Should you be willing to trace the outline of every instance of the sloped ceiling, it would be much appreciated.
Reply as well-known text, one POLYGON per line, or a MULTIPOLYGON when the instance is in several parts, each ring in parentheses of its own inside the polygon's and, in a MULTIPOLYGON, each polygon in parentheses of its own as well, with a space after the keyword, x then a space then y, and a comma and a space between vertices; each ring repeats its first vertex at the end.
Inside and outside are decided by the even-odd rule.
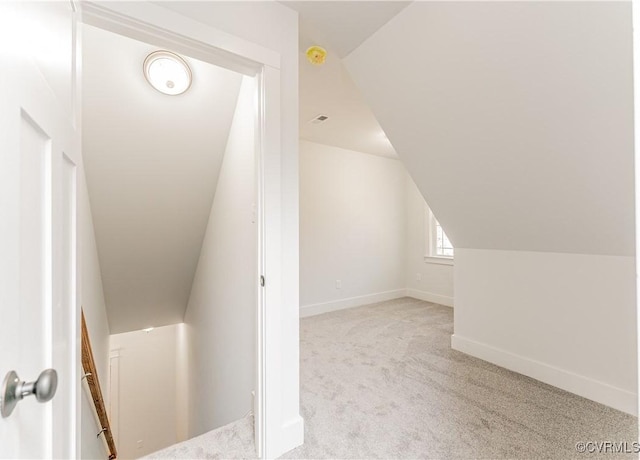
POLYGON ((338 2, 316 1, 283 1, 285 5, 299 12, 300 80, 300 107, 299 116, 300 138, 314 142, 386 157, 397 158, 393 148, 366 102, 342 64, 342 58, 358 46, 367 38, 410 3, 399 1, 342 1, 338 2), (306 60, 305 51, 311 45, 321 45, 328 50, 326 62, 321 66, 312 65, 306 60), (320 124, 309 123, 319 115, 329 116, 328 120, 320 124))
POLYGON ((395 151, 363 97, 344 68, 341 59, 329 49, 325 65, 315 66, 308 62, 304 53, 305 49, 301 50, 299 88, 300 101, 299 120, 300 138, 310 141, 390 158, 397 158, 395 151), (319 115, 324 115, 330 117, 319 125, 309 122, 319 115))
POLYGON ((360 0, 358 1, 282 1, 285 5, 299 12, 301 23, 300 29, 305 31, 301 36, 300 43, 302 51, 313 44, 320 44, 331 49, 342 59, 355 49, 382 26, 412 2, 395 0, 385 1, 374 1, 360 0))
MULTIPOLYGON (((410 3, 405 1, 281 1, 282 6, 299 13, 299 43, 292 46, 299 45, 299 81, 300 109, 298 113, 301 138, 315 142, 382 156, 396 158, 395 152, 362 96, 342 66, 341 57, 356 47, 410 3), (312 44, 320 44, 328 50, 327 63, 322 66, 310 66, 303 52, 312 44), (330 116, 328 121, 319 125, 308 124, 310 120, 320 114, 330 116)), ((222 6, 240 17, 251 15, 256 18, 265 13, 264 2, 245 1, 234 2, 178 1, 158 1, 154 3, 206 24, 216 25, 217 12, 222 6)), ((262 39, 258 35, 253 38, 258 41, 262 39)))
POLYGON ((631 2, 415 2, 408 6, 346 58, 346 66, 408 170, 456 247, 633 256, 634 252, 633 106, 631 2))
POLYGON ((173 97, 161 94, 148 85, 142 73, 143 59, 156 48, 150 45, 88 26, 83 26, 83 153, 111 334, 182 321, 197 263, 240 86, 241 75, 186 57, 194 74, 192 87, 183 95, 173 97))

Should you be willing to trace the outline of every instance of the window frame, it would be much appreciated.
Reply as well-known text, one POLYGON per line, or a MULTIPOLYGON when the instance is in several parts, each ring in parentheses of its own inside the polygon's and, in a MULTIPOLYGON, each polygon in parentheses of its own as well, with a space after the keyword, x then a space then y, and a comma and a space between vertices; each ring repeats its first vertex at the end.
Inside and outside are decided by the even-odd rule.
POLYGON ((437 255, 437 225, 439 224, 435 216, 429 207, 425 204, 425 251, 424 260, 426 263, 430 263, 446 265, 454 265, 454 256, 437 255))

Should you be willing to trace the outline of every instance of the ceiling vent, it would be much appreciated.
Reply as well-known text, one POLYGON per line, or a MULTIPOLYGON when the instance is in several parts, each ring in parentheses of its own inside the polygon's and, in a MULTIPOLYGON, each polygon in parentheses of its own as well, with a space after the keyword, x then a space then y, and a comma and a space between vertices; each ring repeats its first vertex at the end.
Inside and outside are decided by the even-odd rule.
POLYGON ((308 122, 311 124, 320 124, 326 121, 329 117, 325 115, 318 115, 308 122))

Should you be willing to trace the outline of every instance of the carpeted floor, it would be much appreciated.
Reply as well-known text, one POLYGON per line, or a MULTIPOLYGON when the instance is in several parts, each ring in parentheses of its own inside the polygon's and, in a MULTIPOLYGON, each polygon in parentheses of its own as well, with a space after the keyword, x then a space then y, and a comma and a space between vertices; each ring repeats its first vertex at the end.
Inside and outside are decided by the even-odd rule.
MULTIPOLYGON (((465 458, 507 459, 518 458, 581 458, 594 456, 576 452, 576 443, 594 441, 628 442, 629 449, 637 438, 637 419, 607 407, 452 350, 449 345, 453 329, 453 309, 408 298, 396 300, 301 319, 301 404, 305 425, 305 444, 282 457, 300 459, 339 458, 432 458, 436 459, 465 458)), ((153 458, 247 458, 255 455, 250 447, 251 420, 242 420, 196 439, 196 450, 174 445, 172 455, 158 454, 153 458), (204 438, 218 432, 215 443, 204 438)), ((615 458, 616 454, 605 454, 603 458, 615 458)))
POLYGON ((144 457, 146 459, 251 459, 256 458, 253 429, 253 416, 248 416, 239 420, 204 434, 174 445, 144 457))

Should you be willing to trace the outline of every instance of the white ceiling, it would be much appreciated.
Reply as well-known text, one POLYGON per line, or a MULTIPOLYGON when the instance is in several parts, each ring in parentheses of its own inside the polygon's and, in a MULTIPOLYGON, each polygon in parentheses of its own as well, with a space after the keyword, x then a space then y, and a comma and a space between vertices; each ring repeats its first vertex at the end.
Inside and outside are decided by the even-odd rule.
POLYGON ((325 65, 315 66, 308 62, 301 52, 299 65, 300 69, 299 92, 300 99, 299 118, 300 139, 386 157, 397 158, 394 150, 372 112, 343 66, 341 59, 329 51, 325 65), (312 124, 308 122, 321 114, 328 116, 327 120, 320 124, 312 124))
POLYGON ((405 8, 411 2, 389 1, 352 1, 342 2, 302 1, 290 2, 282 2, 300 13, 300 84, 300 137, 306 140, 386 157, 397 158, 393 148, 366 102, 342 64, 342 58, 347 55, 383 25, 405 8), (320 45, 327 49, 328 55, 324 66, 314 66, 307 61, 304 52, 310 45, 320 45), (321 114, 330 118, 321 124, 309 124, 310 120, 321 114))
MULTIPOLYGON (((403 1, 311 1, 294 2, 283 1, 281 3, 298 12, 300 17, 299 54, 300 77, 299 82, 300 104, 299 117, 300 137, 305 140, 388 157, 397 158, 394 151, 372 113, 341 64, 340 59, 356 47, 410 3, 403 1), (319 44, 328 49, 329 55, 326 64, 320 67, 313 67, 305 60, 304 51, 312 44, 319 44), (319 114, 329 115, 330 119, 321 125, 309 125, 307 121, 319 114)), ((222 6, 231 9, 239 16, 265 12, 260 8, 263 2, 233 2, 163 1, 156 3, 200 22, 216 26, 216 14, 222 6)))
POLYGON ((182 321, 197 263, 240 86, 241 75, 186 57, 194 74, 193 86, 182 96, 166 96, 152 89, 143 77, 142 64, 145 57, 156 48, 150 45, 84 25, 83 34, 83 153, 111 333, 130 331, 153 325, 158 326, 182 321))
POLYGON ((301 36, 301 50, 304 50, 313 44, 320 44, 331 49, 341 58, 345 57, 355 49, 381 27, 408 5, 410 1, 395 1, 284 1, 281 2, 299 12, 301 23, 301 28, 304 32, 301 36))
POLYGON ((619 2, 414 2, 357 49, 344 61, 396 148, 401 159, 456 247, 467 248, 629 256, 635 255, 634 204, 633 69, 631 3, 619 2))

